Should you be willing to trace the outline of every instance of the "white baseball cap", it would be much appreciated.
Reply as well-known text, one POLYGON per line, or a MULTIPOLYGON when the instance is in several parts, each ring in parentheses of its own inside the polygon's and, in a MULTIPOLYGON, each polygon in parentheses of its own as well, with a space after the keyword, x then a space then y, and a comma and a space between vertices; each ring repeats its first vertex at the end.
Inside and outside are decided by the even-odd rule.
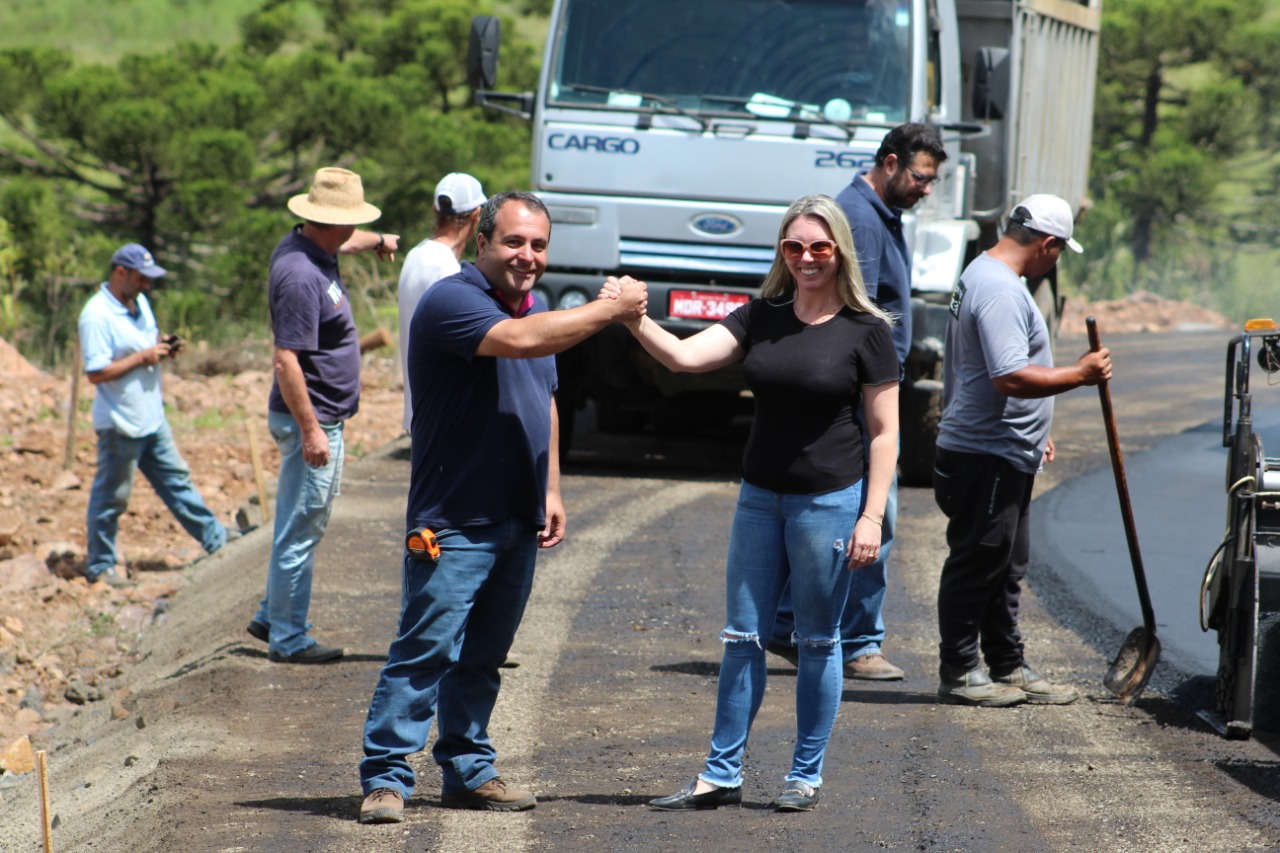
POLYGON ((480 183, 475 177, 465 173, 450 173, 441 179, 435 189, 434 206, 436 211, 448 214, 460 214, 467 213, 483 205, 487 200, 480 183))
POLYGON ((1019 203, 1010 216, 1010 221, 1019 223, 1032 230, 1063 239, 1072 251, 1080 254, 1083 250, 1082 246, 1072 238, 1074 223, 1074 216, 1070 204, 1060 197, 1049 194, 1032 194, 1019 203))

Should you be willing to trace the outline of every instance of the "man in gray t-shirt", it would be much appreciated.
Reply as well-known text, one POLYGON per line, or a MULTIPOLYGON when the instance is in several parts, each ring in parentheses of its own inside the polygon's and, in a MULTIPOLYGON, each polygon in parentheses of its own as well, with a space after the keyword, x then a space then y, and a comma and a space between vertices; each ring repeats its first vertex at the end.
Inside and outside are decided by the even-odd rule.
POLYGON ((1087 352, 1073 365, 1054 368, 1048 330, 1022 278, 1035 282, 1053 270, 1064 247, 1083 251, 1072 238, 1073 218, 1069 204, 1056 196, 1037 194, 1016 206, 1001 240, 967 267, 952 293, 946 340, 943 411, 935 464, 935 500, 948 518, 947 541, 950 551, 942 570, 938 601, 941 659, 939 696, 945 700, 969 705, 1006 706, 1025 702, 1067 705, 1079 696, 1074 687, 1051 683, 1026 664, 1017 620, 1022 581, 1030 560, 1029 506, 1035 475, 1054 454, 1050 433, 1053 395, 1111 378, 1109 351, 1087 352))

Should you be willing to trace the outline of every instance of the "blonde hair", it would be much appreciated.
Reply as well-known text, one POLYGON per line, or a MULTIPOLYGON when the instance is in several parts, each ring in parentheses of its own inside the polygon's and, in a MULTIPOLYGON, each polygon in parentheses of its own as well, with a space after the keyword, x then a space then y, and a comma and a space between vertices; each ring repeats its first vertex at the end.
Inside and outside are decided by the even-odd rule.
MULTIPOLYGON (((822 220, 831 234, 837 249, 838 267, 836 281, 836 292, 841 302, 852 310, 873 315, 892 325, 897 317, 880 308, 868 295, 861 273, 848 220, 839 205, 829 196, 817 194, 802 197, 793 203, 784 214, 778 233, 779 244, 784 239, 788 228, 799 216, 811 216, 822 220)), ((778 248, 775 252, 773 263, 761 287, 761 296, 767 298, 794 295, 796 284, 778 248)))

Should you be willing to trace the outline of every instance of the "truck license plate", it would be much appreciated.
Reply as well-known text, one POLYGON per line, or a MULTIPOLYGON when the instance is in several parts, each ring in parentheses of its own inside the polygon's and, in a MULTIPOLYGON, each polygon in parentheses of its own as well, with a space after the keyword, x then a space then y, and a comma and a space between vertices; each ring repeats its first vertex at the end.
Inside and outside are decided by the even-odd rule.
POLYGON ((739 306, 748 303, 751 297, 747 294, 677 290, 669 292, 668 316, 675 318, 719 320, 726 316, 739 306))

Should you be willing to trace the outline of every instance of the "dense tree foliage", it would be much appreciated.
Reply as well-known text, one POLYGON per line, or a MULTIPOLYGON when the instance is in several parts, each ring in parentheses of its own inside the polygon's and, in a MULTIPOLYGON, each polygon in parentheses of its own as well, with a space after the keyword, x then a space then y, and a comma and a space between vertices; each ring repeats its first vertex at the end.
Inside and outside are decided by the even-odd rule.
MULTIPOLYGON (((186 42, 156 53, 126 56, 114 65, 76 65, 64 52, 32 49, 0 52, 0 119, 10 132, 0 135, 0 215, 12 236, 0 291, 0 327, 25 333, 24 344, 49 360, 74 332, 74 316, 89 287, 102 280, 113 246, 135 239, 149 246, 171 273, 158 308, 171 327, 232 336, 244 327, 259 330, 264 322, 265 258, 291 221, 284 202, 307 187, 316 167, 341 164, 362 173, 369 198, 385 210, 380 226, 415 242, 428 234, 433 183, 447 171, 468 170, 492 188, 527 186, 528 130, 522 123, 474 107, 465 86, 465 60, 471 16, 490 11, 471 0, 325 0, 307 5, 321 10, 325 29, 320 40, 299 40, 298 3, 269 0, 242 21, 243 40, 230 50, 186 42)), ((529 88, 535 81, 534 47, 509 39, 503 54, 504 84, 529 88)))
POLYGON ((1094 130, 1092 193, 1098 207, 1084 220, 1092 260, 1084 285, 1092 296, 1113 297, 1140 286, 1181 297, 1202 297, 1231 278, 1235 251, 1243 245, 1259 249, 1273 246, 1274 227, 1258 229, 1254 218, 1239 213, 1266 209, 1275 193, 1274 139, 1276 97, 1280 80, 1280 29, 1262 0, 1105 0, 1094 130))

